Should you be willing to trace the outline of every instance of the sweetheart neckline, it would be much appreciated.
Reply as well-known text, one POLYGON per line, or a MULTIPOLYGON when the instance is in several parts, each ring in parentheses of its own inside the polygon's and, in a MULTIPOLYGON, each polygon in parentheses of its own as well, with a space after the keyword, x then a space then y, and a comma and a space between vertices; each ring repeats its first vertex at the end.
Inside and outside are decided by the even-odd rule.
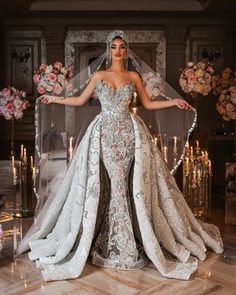
POLYGON ((113 91, 114 93, 119 91, 121 89, 125 87, 130 86, 134 87, 134 85, 133 81, 131 81, 128 83, 126 83, 122 85, 115 89, 114 89, 112 85, 103 80, 99 80, 97 83, 97 85, 101 84, 106 85, 109 89, 113 91))

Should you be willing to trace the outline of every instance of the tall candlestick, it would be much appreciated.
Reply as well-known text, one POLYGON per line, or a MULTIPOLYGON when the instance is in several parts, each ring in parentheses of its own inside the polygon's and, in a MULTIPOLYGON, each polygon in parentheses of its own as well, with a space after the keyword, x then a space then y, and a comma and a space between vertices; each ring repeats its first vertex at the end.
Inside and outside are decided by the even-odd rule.
POLYGON ((33 186, 35 186, 35 167, 32 167, 32 174, 33 186))
POLYGON ((199 168, 197 172, 197 177, 198 185, 200 185, 201 179, 201 172, 199 168))
POLYGON ((187 156, 185 160, 186 160, 185 164, 186 162, 186 168, 185 166, 186 170, 186 176, 190 175, 189 174, 189 159, 187 156))

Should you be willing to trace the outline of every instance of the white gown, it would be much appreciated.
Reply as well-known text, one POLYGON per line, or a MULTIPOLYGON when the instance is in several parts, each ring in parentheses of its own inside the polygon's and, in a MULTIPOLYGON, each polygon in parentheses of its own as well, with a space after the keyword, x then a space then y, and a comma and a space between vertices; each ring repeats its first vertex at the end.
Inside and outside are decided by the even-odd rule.
MULTIPOLYGON (((151 135, 142 120, 137 116, 129 112, 129 105, 134 89, 133 84, 126 84, 115 90, 105 82, 101 81, 96 84, 95 93, 102 105, 102 111, 91 123, 78 147, 73 159, 53 202, 48 209, 40 229, 32 235, 29 245, 31 251, 29 255, 30 259, 36 261, 37 266, 41 268, 45 280, 61 280, 79 277, 90 254, 93 263, 100 266, 129 270, 141 268, 150 260, 162 275, 170 278, 189 279, 190 275, 197 269, 198 259, 205 260, 206 245, 218 253, 223 252, 223 246, 219 231, 216 226, 201 222, 194 217, 158 149, 152 141, 151 135)), ((18 253, 22 252, 26 247, 23 240, 18 249, 18 253)))

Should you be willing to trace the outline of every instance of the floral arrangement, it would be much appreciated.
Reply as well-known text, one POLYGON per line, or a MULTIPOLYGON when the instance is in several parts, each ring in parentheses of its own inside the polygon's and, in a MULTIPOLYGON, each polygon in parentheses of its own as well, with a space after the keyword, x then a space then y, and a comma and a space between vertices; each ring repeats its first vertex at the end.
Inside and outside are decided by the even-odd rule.
POLYGON ((212 80, 212 84, 213 92, 217 96, 221 94, 222 90, 224 90, 232 86, 236 86, 236 72, 232 72, 234 71, 228 67, 224 69, 220 74, 213 76, 212 80))
POLYGON ((2 225, 0 223, 0 253, 3 247, 2 242, 2 241, 4 237, 4 234, 2 229, 2 225))
POLYGON ((158 96, 160 95, 160 88, 161 80, 159 75, 158 77, 158 74, 151 72, 147 72, 149 73, 145 73, 142 75, 142 79, 145 86, 145 89, 149 97, 153 100, 158 96))
POLYGON ((218 101, 216 105, 216 108, 218 112, 222 117, 225 121, 236 120, 236 86, 232 86, 227 89, 222 90, 218 99, 218 101))
POLYGON ((214 73, 214 71, 211 65, 208 60, 204 60, 195 64, 192 62, 187 63, 187 67, 182 71, 180 76, 179 83, 182 89, 185 93, 189 93, 193 96, 198 93, 203 95, 206 96, 211 91, 212 87, 212 76, 214 73))
POLYGON ((25 98, 27 93, 23 90, 17 90, 16 88, 12 87, 8 87, 3 89, 0 92, 0 115, 5 117, 5 119, 9 120, 13 119, 17 119, 17 120, 22 118, 24 110, 29 107, 29 102, 25 98))
POLYGON ((52 65, 41 64, 38 71, 37 70, 35 74, 33 77, 33 81, 36 83, 37 87, 37 92, 40 94, 49 93, 53 93, 58 95, 62 93, 62 92, 65 88, 67 84, 67 80, 71 78, 72 74, 71 67, 63 66, 63 64, 57 61, 52 65))

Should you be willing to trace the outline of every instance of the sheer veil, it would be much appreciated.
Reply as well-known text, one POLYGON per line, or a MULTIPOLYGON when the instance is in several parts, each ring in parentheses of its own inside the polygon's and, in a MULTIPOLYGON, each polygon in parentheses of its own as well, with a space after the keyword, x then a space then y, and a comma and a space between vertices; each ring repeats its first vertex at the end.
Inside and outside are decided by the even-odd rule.
MULTIPOLYGON (((22 253, 28 249, 28 245, 34 233, 39 230, 43 219, 48 208, 54 199, 57 191, 70 163, 73 159, 73 153, 78 146, 89 125, 100 112, 100 103, 96 97, 91 97, 90 101, 85 106, 79 107, 71 107, 55 104, 46 105, 41 104, 37 99, 35 113, 35 124, 36 128, 35 143, 35 157, 36 173, 34 189, 37 200, 34 222, 17 249, 18 254, 22 253)), ((158 148, 162 150, 165 159, 171 172, 174 173, 182 161, 184 149, 187 141, 196 124, 197 115, 195 110, 188 112, 175 107, 167 109, 148 111, 142 107, 138 97, 134 92, 131 110, 143 119, 152 134, 158 148)), ((135 71, 139 73, 148 94, 152 100, 170 100, 176 98, 182 98, 176 91, 131 50, 127 48, 127 58, 125 62, 127 70, 135 71)), ((69 81, 65 91, 65 96, 75 96, 80 94, 84 89, 90 80, 91 76, 97 71, 106 69, 109 65, 109 56, 108 49, 106 52, 99 57, 84 69, 78 73, 69 81)), ((107 49, 112 38, 119 35, 128 44, 127 38, 124 32, 120 31, 114 31, 108 36, 107 49)))

